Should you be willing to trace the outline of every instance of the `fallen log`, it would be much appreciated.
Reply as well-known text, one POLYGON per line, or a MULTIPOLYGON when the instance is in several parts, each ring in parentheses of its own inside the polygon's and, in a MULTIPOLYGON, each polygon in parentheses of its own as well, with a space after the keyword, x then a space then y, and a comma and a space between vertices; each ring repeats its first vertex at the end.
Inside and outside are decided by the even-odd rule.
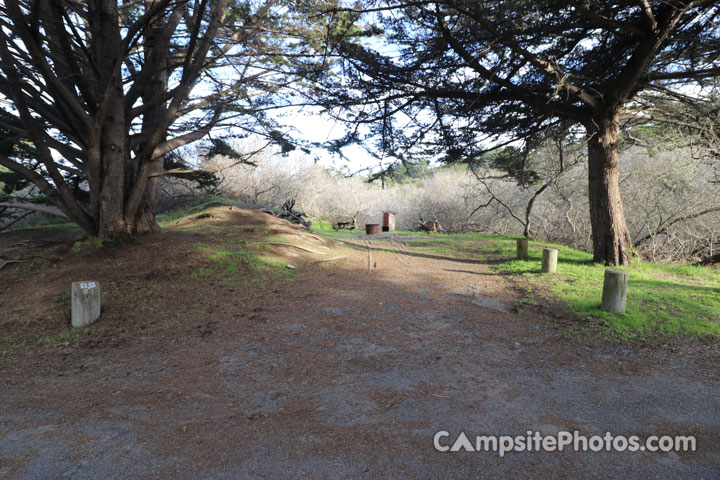
POLYGON ((26 260, 4 260, 0 259, 0 269, 11 263, 24 263, 32 261, 30 259, 26 260))

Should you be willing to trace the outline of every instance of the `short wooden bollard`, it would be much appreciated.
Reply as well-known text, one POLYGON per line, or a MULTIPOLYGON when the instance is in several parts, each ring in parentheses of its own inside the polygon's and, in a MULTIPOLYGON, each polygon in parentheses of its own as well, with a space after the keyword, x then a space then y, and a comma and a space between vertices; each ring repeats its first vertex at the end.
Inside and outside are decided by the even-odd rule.
POLYGON ((628 271, 612 269, 606 269, 605 272, 602 296, 601 308, 606 311, 619 314, 624 314, 626 307, 626 300, 628 284, 628 271))
POLYGON ((517 246, 517 259, 524 260, 528 260, 528 238, 521 238, 516 240, 517 246))
POLYGON ((544 248, 542 254, 542 265, 541 269, 542 273, 556 273, 557 269, 558 250, 554 248, 544 248))
POLYGON ((101 295, 99 283, 95 281, 85 281, 81 282, 73 282, 71 291, 72 301, 72 327, 84 327, 89 325, 98 319, 101 313, 101 295))

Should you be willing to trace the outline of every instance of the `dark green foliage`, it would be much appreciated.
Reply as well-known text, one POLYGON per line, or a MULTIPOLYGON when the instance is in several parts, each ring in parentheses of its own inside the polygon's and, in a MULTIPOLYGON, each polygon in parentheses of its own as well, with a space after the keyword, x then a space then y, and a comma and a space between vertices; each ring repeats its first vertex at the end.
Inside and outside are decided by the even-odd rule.
MULTIPOLYGON (((34 158, 34 148, 31 143, 19 137, 6 129, 0 128, 0 154, 17 161, 32 170, 38 170, 38 165, 34 158)), ((0 200, 6 200, 10 199, 11 195, 26 188, 30 185, 29 181, 21 175, 6 168, 0 167, 0 200)))
POLYGON ((296 147, 290 138, 281 131, 277 129, 274 129, 268 132, 268 137, 274 141, 280 148, 282 154, 286 154, 296 149, 296 147))
MULTIPOLYGON (((215 192, 222 179, 216 173, 199 170, 194 170, 193 166, 186 161, 178 154, 173 152, 165 155, 164 162, 164 168, 166 171, 177 170, 182 171, 182 173, 170 173, 170 175, 190 180, 196 182, 200 190, 206 192, 211 193, 215 192)), ((223 149, 228 152, 231 150, 223 149)), ((229 148, 227 144, 223 144, 229 148)))
POLYGON ((516 181, 519 185, 526 186, 536 183, 540 180, 539 174, 532 169, 531 163, 531 154, 525 149, 521 149, 513 147, 505 147, 491 151, 483 155, 473 162, 473 164, 480 164, 482 167, 500 170, 516 181))
MULTIPOLYGON (((210 140, 209 145, 203 149, 203 156, 206 158, 210 158, 218 155, 228 157, 232 159, 240 160, 246 163, 250 163, 246 156, 232 147, 231 145, 222 138, 214 138, 210 140)), ((185 168, 187 168, 186 164, 185 168)))
MULTIPOLYGON (((32 142, 37 148, 29 164, 15 156, 0 156, 0 165, 23 175, 70 219, 90 234, 106 238, 117 238, 157 230, 154 213, 163 155, 229 128, 246 136, 262 136, 270 142, 277 142, 285 154, 294 148, 274 115, 267 113, 295 103, 298 84, 311 79, 305 72, 322 72, 320 55, 309 52, 302 38, 313 30, 310 12, 302 9, 315 2, 261 1, 246 0, 131 2, 120 6, 112 0, 92 2, 39 2, 32 0, 6 0, 0 3, 0 91, 0 126, 32 142)), ((220 140, 212 142, 210 150, 243 161, 220 140)), ((197 173, 197 181, 209 188, 216 180, 211 174, 197 173)))
POLYGON ((14 192, 21 190, 29 185, 29 182, 20 175, 13 172, 0 170, 0 186, 2 189, 2 195, 0 195, 0 199, 6 199, 14 192))
POLYGON ((374 172, 368 176, 368 182, 382 181, 384 185, 391 185, 397 183, 401 184, 406 183, 416 183, 421 181, 422 177, 426 175, 433 170, 430 161, 423 159, 413 162, 409 161, 399 162, 393 162, 386 167, 374 172))
POLYGON ((597 116, 630 106, 627 101, 642 92, 658 87, 674 89, 677 83, 702 82, 720 75, 718 4, 711 2, 649 2, 658 31, 666 29, 669 34, 656 40, 660 47, 654 48, 653 31, 639 1, 581 3, 552 0, 537 2, 499 0, 482 2, 455 0, 417 2, 399 0, 390 2, 358 2, 353 10, 370 12, 364 18, 355 12, 356 22, 351 28, 347 22, 348 12, 330 28, 334 33, 327 40, 344 60, 341 77, 327 77, 322 94, 328 107, 358 106, 347 119, 369 127, 353 132, 341 141, 346 144, 366 142, 370 138, 378 139, 374 150, 398 159, 421 154, 435 156, 447 162, 465 162, 508 144, 509 139, 532 143, 534 138, 561 121, 588 126, 597 116), (382 31, 386 41, 367 42, 357 38, 358 23, 373 31, 382 31), (336 32, 346 27, 346 36, 336 32), (384 9, 382 13, 372 11, 375 7, 384 9))

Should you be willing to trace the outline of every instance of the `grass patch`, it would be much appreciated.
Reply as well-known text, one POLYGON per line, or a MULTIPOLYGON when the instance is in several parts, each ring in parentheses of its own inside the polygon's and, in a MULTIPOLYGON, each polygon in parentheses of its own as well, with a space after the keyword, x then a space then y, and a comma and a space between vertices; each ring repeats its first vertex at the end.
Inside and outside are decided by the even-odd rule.
POLYGON ((57 229, 61 231, 67 231, 69 235, 75 235, 84 234, 84 231, 76 224, 60 217, 52 217, 44 218, 41 220, 35 220, 30 217, 27 221, 23 221, 20 226, 15 227, 15 226, 9 228, 6 232, 40 229, 57 229))
MULTIPOLYGON (((629 283, 626 312, 623 316, 599 310, 602 293, 605 265, 592 263, 592 254, 557 245, 531 243, 528 261, 510 260, 495 266, 496 271, 523 276, 530 284, 545 288, 555 297, 567 305, 573 313, 598 320, 598 326, 609 336, 620 340, 641 339, 682 335, 701 337, 707 336, 720 338, 720 270, 703 267, 650 264, 634 258, 631 265, 623 268, 629 272, 629 283), (544 275, 540 273, 542 249, 545 245, 559 249, 558 274, 544 275)), ((515 242, 495 240, 494 251, 504 256, 511 257, 515 255, 515 242)))
POLYGON ((334 233, 334 230, 332 226, 332 223, 328 221, 315 219, 311 219, 312 223, 311 227, 313 231, 320 233, 334 233))
POLYGON ((211 279, 222 283, 239 285, 248 289, 262 289, 292 275, 294 271, 284 267, 288 264, 284 259, 275 257, 267 254, 268 244, 261 242, 235 242, 230 245, 212 245, 204 243, 198 243, 194 246, 199 250, 201 257, 210 261, 210 265, 197 268, 189 274, 196 278, 211 279))
POLYGON ((96 237, 89 237, 82 241, 78 241, 74 243, 72 250, 77 253, 85 251, 100 250, 103 246, 103 239, 96 237))
MULTIPOLYGON (((54 346, 58 343, 63 342, 68 343, 76 342, 90 335, 91 331, 88 327, 83 327, 79 328, 73 328, 57 333, 48 335, 44 335, 37 337, 36 342, 39 344, 43 344, 49 346, 54 346)), ((102 327, 95 327, 96 334, 102 327)))

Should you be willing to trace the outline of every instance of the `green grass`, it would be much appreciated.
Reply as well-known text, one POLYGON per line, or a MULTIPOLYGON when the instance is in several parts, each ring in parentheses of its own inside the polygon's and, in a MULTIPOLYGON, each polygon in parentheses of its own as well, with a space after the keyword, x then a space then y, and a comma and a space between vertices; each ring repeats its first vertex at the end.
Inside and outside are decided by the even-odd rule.
POLYGON ((292 275, 294 271, 286 268, 287 261, 264 254, 268 249, 268 244, 261 242, 233 242, 229 244, 215 244, 197 243, 195 247, 202 258, 209 260, 211 265, 205 267, 201 267, 189 272, 191 276, 200 278, 211 279, 230 284, 239 284, 246 288, 259 289, 265 288, 269 285, 292 275), (253 273, 247 276, 247 272, 253 273))
POLYGON ((84 251, 93 250, 100 250, 103 246, 103 239, 96 237, 89 237, 84 240, 75 242, 72 249, 76 253, 84 251))
POLYGON ((47 229, 54 239, 72 241, 83 239, 87 234, 78 226, 76 224, 64 221, 65 222, 60 223, 42 220, 44 221, 35 222, 29 221, 21 226, 16 227, 14 226, 2 233, 11 232, 26 231, 43 229, 47 229))
POLYGON ((332 223, 328 221, 315 219, 311 219, 312 223, 311 227, 313 231, 320 233, 334 233, 334 229, 332 227, 332 223))
MULTIPOLYGON (((59 342, 75 342, 91 334, 90 328, 85 327, 80 328, 71 328, 55 334, 38 336, 35 341, 39 344, 53 345, 59 342)), ((96 331, 101 327, 96 327, 96 331)))
MULTIPOLYGON (((492 269, 517 279, 524 292, 523 304, 530 305, 543 302, 543 297, 561 301, 571 312, 591 320, 569 328, 592 331, 602 336, 622 341, 651 338, 669 338, 680 336, 720 338, 720 269, 702 267, 649 264, 635 258, 629 268, 629 285, 626 313, 619 316, 599 309, 605 266, 593 263, 591 254, 563 246, 532 242, 528 261, 515 260, 515 237, 478 234, 429 235, 423 232, 397 231, 408 236, 407 248, 422 254, 449 256, 469 260, 492 261, 492 269), (558 273, 546 276, 540 273, 541 251, 544 246, 551 246, 559 249, 558 273)), ((301 272, 285 268, 287 261, 270 255, 268 241, 294 243, 281 235, 269 235, 255 241, 245 241, 240 233, 236 236, 215 238, 207 243, 195 244, 192 254, 204 259, 206 264, 187 273, 191 276, 240 285, 259 292, 271 285, 302 276, 301 272)), ((212 197, 183 209, 157 217, 162 226, 174 225, 179 218, 203 212, 213 202, 237 203, 230 200, 212 197)), ((362 235, 363 229, 333 231, 331 222, 313 219, 313 231, 337 238, 362 235)), ((73 249, 77 251, 95 250, 102 247, 102 243, 92 237, 76 242, 73 249)), ((225 233, 228 227, 212 225, 186 227, 205 233, 225 233)), ((67 228, 69 233, 79 236, 79 228, 63 224, 56 227, 67 228)), ((58 297, 58 303, 69 303, 66 297, 58 297)), ((380 241, 387 233, 376 236, 380 241)))
MULTIPOLYGON (((531 242, 528 261, 510 260, 493 267, 498 271, 523 277, 530 284, 548 292, 568 306, 571 311, 579 315, 597 319, 598 325, 608 336, 623 340, 659 337, 670 337, 679 335, 720 337, 720 270, 703 267, 665 265, 645 263, 635 257, 629 267, 622 267, 629 272, 629 285, 625 315, 619 315, 599 310, 605 266, 593 263, 591 254, 562 246, 531 242), (539 273, 543 246, 551 246, 559 249, 558 273, 550 275, 539 273)), ((515 256, 515 243, 511 238, 488 242, 487 248, 495 253, 511 258, 515 256)))
MULTIPOLYGON (((90 336, 91 331, 88 327, 74 328, 68 327, 59 332, 50 334, 40 333, 35 333, 27 337, 20 337, 16 335, 3 335, 0 339, 0 358, 4 357, 16 350, 20 348, 31 346, 36 346, 48 348, 52 348, 60 346, 68 346, 76 343, 90 336)), ((102 332, 102 326, 95 326, 93 330, 95 334, 102 332)))
MULTIPOLYGON (((335 232, 332 222, 311 218, 312 223, 311 227, 314 232, 323 234, 344 236, 359 235, 365 234, 364 225, 360 224, 353 230, 341 229, 335 232)), ((394 234, 400 234, 416 236, 423 236, 435 238, 440 237, 437 235, 430 236, 426 233, 407 230, 396 230, 391 233, 394 234)), ((384 236, 389 234, 384 232, 382 232, 378 238, 382 238, 384 236)))
POLYGON ((177 219, 202 213, 215 203, 219 202, 243 206, 229 199, 213 197, 207 202, 203 202, 158 218, 161 225, 172 226, 176 230, 187 230, 204 234, 207 240, 195 244, 188 254, 202 260, 204 264, 185 273, 191 277, 226 285, 242 287, 244 293, 251 296, 261 296, 266 289, 278 286, 303 276, 296 270, 285 268, 289 262, 272 254, 272 248, 267 242, 296 243, 296 239, 289 239, 285 236, 268 234, 268 229, 261 226, 197 224, 190 224, 186 226, 176 226, 177 219))

